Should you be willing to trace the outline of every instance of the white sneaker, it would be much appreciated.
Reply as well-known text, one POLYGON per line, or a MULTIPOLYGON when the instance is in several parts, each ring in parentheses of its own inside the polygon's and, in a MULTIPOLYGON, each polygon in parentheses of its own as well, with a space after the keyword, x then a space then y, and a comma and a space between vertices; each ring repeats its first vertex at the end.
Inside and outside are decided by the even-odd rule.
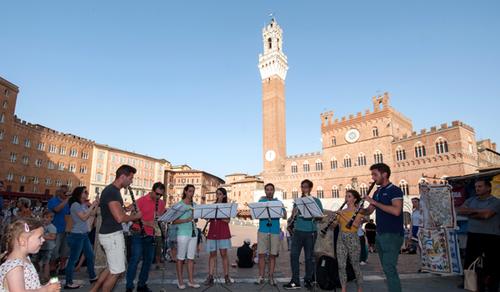
POLYGON ((177 284, 178 289, 182 290, 186 289, 186 287, 183 283, 183 285, 177 284))
POLYGON ((200 288, 200 285, 195 283, 192 283, 188 282, 188 286, 191 288, 196 288, 194 289, 200 288))
POLYGON ((362 266, 366 265, 367 263, 363 261, 361 261, 360 264, 362 266))

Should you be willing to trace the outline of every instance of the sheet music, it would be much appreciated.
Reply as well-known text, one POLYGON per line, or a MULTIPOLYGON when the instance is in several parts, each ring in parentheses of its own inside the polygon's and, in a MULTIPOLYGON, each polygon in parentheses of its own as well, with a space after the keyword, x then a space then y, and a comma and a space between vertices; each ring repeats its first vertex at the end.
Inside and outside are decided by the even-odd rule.
POLYGON ((183 205, 178 203, 167 210, 167 212, 165 213, 160 217, 158 219, 159 222, 172 222, 176 220, 180 217, 187 211, 190 210, 183 205))
POLYGON ((232 218, 236 217, 238 204, 236 203, 220 203, 216 204, 211 204, 197 205, 194 210, 194 219, 215 219, 216 214, 217 212, 217 219, 232 218))
POLYGON ((294 201, 296 205, 299 210, 300 214, 303 218, 316 218, 323 217, 323 213, 322 211, 312 196, 307 196, 295 199, 294 201))
POLYGON ((284 206, 281 201, 269 201, 265 202, 247 203, 250 208, 252 219, 264 219, 283 218, 283 210, 284 206), (267 212, 267 208, 269 208, 269 213, 267 212))

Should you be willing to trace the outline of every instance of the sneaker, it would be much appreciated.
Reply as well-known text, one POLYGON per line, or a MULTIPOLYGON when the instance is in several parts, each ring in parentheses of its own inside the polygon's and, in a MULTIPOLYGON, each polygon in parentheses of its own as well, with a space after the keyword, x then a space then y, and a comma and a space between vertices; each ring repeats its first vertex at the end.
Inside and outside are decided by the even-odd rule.
POLYGON ((264 283, 264 278, 259 276, 259 277, 254 283, 254 284, 259 285, 265 284, 264 283))
POLYGON ((274 277, 270 277, 269 280, 270 285, 274 286, 278 285, 277 284, 275 280, 274 277))
POLYGON ((288 284, 284 284, 283 287, 286 290, 290 290, 301 289, 301 288, 300 284, 296 284, 294 281, 290 281, 288 284))
POLYGON ((152 292, 152 290, 147 287, 149 286, 145 285, 143 286, 138 286, 137 288, 137 292, 152 292))
POLYGON ((182 285, 178 284, 177 285, 177 286, 179 290, 183 290, 187 288, 186 287, 183 283, 182 285))
POLYGON ((225 283, 226 285, 230 285, 234 283, 234 280, 233 279, 228 276, 230 275, 226 275, 224 279, 225 279, 225 283))
POLYGON ((64 286, 64 290, 74 290, 79 289, 82 287, 79 285, 73 284, 69 284, 64 286))
POLYGON ((360 264, 362 266, 366 265, 367 263, 363 261, 361 261, 360 264))
POLYGON ((305 280, 304 283, 304 287, 309 290, 312 289, 313 286, 311 281, 307 280, 305 280))
POLYGON ((188 282, 188 286, 191 288, 196 288, 194 289, 200 288, 200 285, 195 283, 192 283, 188 282))
POLYGON ((209 275, 206 280, 205 279, 204 285, 208 286, 212 286, 214 283, 214 279, 212 275, 209 275))

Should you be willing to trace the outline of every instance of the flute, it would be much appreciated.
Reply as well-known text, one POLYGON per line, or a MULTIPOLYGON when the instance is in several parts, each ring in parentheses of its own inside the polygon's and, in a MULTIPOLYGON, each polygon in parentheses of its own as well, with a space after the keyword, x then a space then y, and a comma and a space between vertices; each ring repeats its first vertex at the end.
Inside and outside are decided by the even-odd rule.
MULTIPOLYGON (((358 206, 352 216, 348 223, 346 224, 346 228, 351 229, 352 226, 358 214, 361 210, 363 207, 364 201, 363 197, 360 201, 358 206)), ((371 192, 375 185, 375 180, 369 187, 366 196, 369 196, 370 192, 371 192)))

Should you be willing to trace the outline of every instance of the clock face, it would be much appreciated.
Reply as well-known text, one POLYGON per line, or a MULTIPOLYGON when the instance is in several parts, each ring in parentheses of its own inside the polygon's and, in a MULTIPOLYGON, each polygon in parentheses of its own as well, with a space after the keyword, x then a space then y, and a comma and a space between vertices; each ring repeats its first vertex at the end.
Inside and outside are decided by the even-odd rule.
POLYGON ((359 139, 360 135, 359 131, 356 129, 351 129, 346 133, 345 138, 345 140, 350 143, 354 143, 355 142, 359 139))
POLYGON ((268 150, 265 154, 265 159, 269 162, 273 161, 276 157, 276 153, 272 150, 268 150))

